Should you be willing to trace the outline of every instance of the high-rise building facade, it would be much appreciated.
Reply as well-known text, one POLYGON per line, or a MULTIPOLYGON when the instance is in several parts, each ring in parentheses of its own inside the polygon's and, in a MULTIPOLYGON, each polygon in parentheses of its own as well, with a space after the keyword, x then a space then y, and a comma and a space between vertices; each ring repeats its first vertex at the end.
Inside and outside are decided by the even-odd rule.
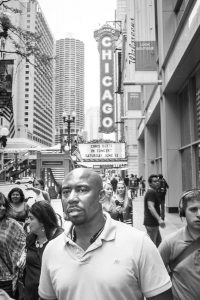
MULTIPOLYGON (((31 32, 38 35, 38 41, 36 45, 39 53, 49 58, 49 63, 44 63, 39 59, 43 56, 33 55, 26 60, 19 55, 11 53, 6 53, 3 58, 14 60, 13 82, 12 93, 15 128, 15 138, 24 138, 49 147, 53 143, 54 113, 54 59, 55 41, 39 5, 37 1, 10 1, 8 6, 21 10, 20 14, 13 13, 10 17, 12 22, 15 26, 31 32)), ((10 51, 15 50, 9 39, 5 41, 5 50, 10 51)), ((20 45, 22 42, 14 36, 14 37, 20 45)))
POLYGON ((100 133, 99 130, 100 118, 99 107, 90 107, 86 112, 87 117, 86 121, 85 128, 87 132, 87 140, 90 141, 96 139, 102 139, 103 137, 103 133, 100 133))
POLYGON ((200 54, 199 50, 200 44, 200 0, 188 1, 179 1, 157 0, 155 8, 156 22, 157 26, 156 31, 158 50, 158 73, 160 80, 156 82, 152 88, 151 93, 146 93, 145 101, 142 106, 143 113, 146 118, 140 124, 138 128, 138 133, 140 153, 140 167, 142 176, 146 174, 146 179, 151 173, 155 174, 162 173, 169 185, 166 197, 166 208, 170 213, 178 210, 180 197, 184 191, 194 188, 200 188, 200 78, 200 54))
POLYGON ((55 89, 55 119, 56 133, 55 140, 58 144, 60 141, 60 137, 66 134, 67 136, 67 127, 63 120, 63 112, 65 112, 67 116, 71 116, 73 111, 75 114, 75 123, 71 123, 71 133, 76 134, 81 131, 84 127, 84 43, 77 39, 70 37, 69 37, 56 41, 56 66, 55 89))

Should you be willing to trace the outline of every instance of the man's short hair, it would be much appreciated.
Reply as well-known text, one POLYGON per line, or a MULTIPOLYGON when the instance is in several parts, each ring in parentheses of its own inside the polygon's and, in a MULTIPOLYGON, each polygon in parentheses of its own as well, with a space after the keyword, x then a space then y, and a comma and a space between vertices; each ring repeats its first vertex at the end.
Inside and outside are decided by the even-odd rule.
POLYGON ((151 184, 153 179, 154 178, 156 178, 154 177, 158 178, 158 176, 154 174, 151 174, 148 179, 148 183, 151 184))
POLYGON ((197 200, 200 201, 200 189, 191 189, 183 193, 182 197, 181 197, 179 206, 185 213, 185 211, 187 207, 188 202, 197 200))

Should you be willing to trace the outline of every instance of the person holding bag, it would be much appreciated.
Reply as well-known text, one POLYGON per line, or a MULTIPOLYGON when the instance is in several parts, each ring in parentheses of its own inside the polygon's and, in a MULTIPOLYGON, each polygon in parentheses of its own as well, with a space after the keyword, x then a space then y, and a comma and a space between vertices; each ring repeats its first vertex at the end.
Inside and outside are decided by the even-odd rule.
POLYGON ((166 267, 169 269, 172 281, 172 289, 174 300, 198 300, 200 296, 200 226, 200 189, 191 189, 183 194, 180 200, 179 207, 180 217, 186 218, 186 226, 173 233, 166 237, 159 247, 159 251, 166 267))

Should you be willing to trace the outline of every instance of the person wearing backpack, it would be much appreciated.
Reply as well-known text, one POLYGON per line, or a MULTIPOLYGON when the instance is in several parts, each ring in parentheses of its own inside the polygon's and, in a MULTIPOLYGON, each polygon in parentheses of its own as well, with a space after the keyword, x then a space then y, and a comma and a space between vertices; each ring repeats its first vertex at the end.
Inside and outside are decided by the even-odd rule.
POLYGON ((158 248, 164 263, 171 273, 172 285, 172 289, 174 300, 198 300, 200 296, 200 226, 200 189, 191 189, 184 193, 180 199, 179 206, 180 217, 186 219, 186 226, 171 234, 165 238, 158 248))
POLYGON ((159 186, 157 190, 158 196, 160 200, 160 212, 162 220, 165 220, 165 199, 167 191, 167 190, 169 187, 168 183, 167 183, 162 174, 159 174, 158 177, 159 186))

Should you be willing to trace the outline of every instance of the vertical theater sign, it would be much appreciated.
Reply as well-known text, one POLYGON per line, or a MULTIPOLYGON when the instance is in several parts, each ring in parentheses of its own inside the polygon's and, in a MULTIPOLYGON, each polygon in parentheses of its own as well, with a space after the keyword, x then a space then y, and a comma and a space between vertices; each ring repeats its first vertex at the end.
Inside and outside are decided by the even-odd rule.
POLYGON ((120 31, 111 27, 111 26, 106 24, 99 29, 94 32, 94 37, 98 43, 98 48, 100 55, 100 127, 99 131, 105 133, 110 133, 115 131, 114 120, 115 115, 114 112, 114 47, 115 41, 120 37, 120 31))

